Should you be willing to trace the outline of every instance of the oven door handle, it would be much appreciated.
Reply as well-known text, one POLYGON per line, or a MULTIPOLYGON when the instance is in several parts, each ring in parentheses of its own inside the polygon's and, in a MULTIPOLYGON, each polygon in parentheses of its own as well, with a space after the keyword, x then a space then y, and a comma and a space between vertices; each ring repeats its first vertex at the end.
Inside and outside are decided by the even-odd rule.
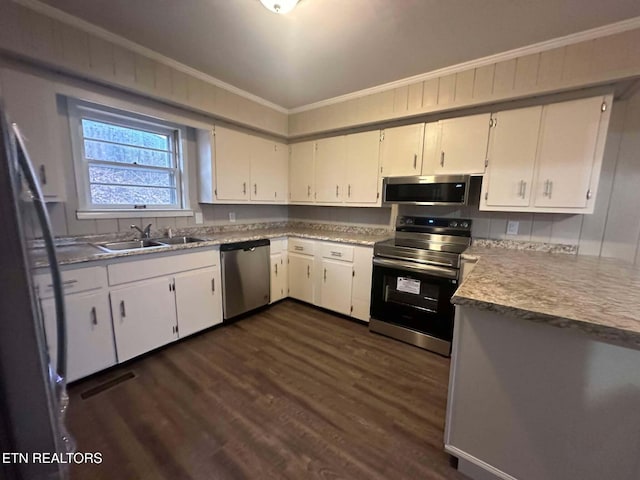
POLYGON ((406 261, 383 259, 385 258, 374 257, 373 261, 373 265, 382 267, 393 268, 398 270, 426 274, 430 274, 434 276, 451 279, 458 279, 458 270, 435 266, 422 264, 406 261))

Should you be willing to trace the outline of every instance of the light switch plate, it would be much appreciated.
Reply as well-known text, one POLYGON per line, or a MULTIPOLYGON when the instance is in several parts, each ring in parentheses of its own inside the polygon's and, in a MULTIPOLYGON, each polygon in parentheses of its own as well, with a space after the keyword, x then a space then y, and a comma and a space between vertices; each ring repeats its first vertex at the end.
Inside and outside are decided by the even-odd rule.
POLYGON ((236 213, 234 212, 229 212, 229 221, 232 222, 236 222, 236 213))
POLYGON ((203 222, 203 216, 202 212, 195 212, 195 223, 198 224, 202 224, 203 222))
POLYGON ((507 229, 506 234, 509 235, 517 235, 518 233, 519 225, 519 221, 515 221, 509 220, 507 224, 507 229))

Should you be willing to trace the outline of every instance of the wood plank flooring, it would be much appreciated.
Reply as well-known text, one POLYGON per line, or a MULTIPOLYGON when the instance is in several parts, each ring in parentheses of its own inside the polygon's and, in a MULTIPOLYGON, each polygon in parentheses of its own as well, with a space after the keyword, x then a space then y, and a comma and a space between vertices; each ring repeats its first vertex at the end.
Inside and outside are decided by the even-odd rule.
POLYGON ((228 326, 207 331, 88 380, 69 386, 71 403, 66 421, 82 452, 103 452, 102 464, 73 466, 72 479, 110 480, 125 479, 363 479, 466 479, 449 465, 449 457, 442 451, 449 359, 368 332, 368 327, 291 300, 287 300, 228 326), (131 370, 136 377, 83 400, 81 394, 103 382, 131 370))

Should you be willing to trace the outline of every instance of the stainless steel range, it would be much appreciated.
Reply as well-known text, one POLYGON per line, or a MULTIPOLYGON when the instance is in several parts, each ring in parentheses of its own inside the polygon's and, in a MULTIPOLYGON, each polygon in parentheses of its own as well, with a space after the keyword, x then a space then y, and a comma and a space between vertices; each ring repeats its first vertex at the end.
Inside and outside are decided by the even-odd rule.
POLYGON ((450 355, 453 330, 454 310, 450 300, 457 287, 460 273, 460 255, 471 243, 471 220, 412 216, 401 216, 397 218, 395 238, 374 244, 370 331, 382 334, 446 356, 450 355))

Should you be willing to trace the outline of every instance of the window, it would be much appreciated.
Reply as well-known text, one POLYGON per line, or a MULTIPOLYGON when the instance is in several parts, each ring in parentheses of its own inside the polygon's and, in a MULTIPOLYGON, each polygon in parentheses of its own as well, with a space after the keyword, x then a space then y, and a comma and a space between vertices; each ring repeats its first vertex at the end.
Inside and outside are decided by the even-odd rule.
POLYGON ((185 187, 182 181, 185 165, 181 145, 185 128, 154 120, 149 120, 131 113, 115 111, 108 108, 68 99, 79 203, 78 218, 92 218, 91 212, 102 213, 115 212, 122 216, 123 211, 134 211, 136 216, 145 216, 142 212, 149 211, 154 216, 160 216, 158 211, 175 211, 187 209, 185 187))

